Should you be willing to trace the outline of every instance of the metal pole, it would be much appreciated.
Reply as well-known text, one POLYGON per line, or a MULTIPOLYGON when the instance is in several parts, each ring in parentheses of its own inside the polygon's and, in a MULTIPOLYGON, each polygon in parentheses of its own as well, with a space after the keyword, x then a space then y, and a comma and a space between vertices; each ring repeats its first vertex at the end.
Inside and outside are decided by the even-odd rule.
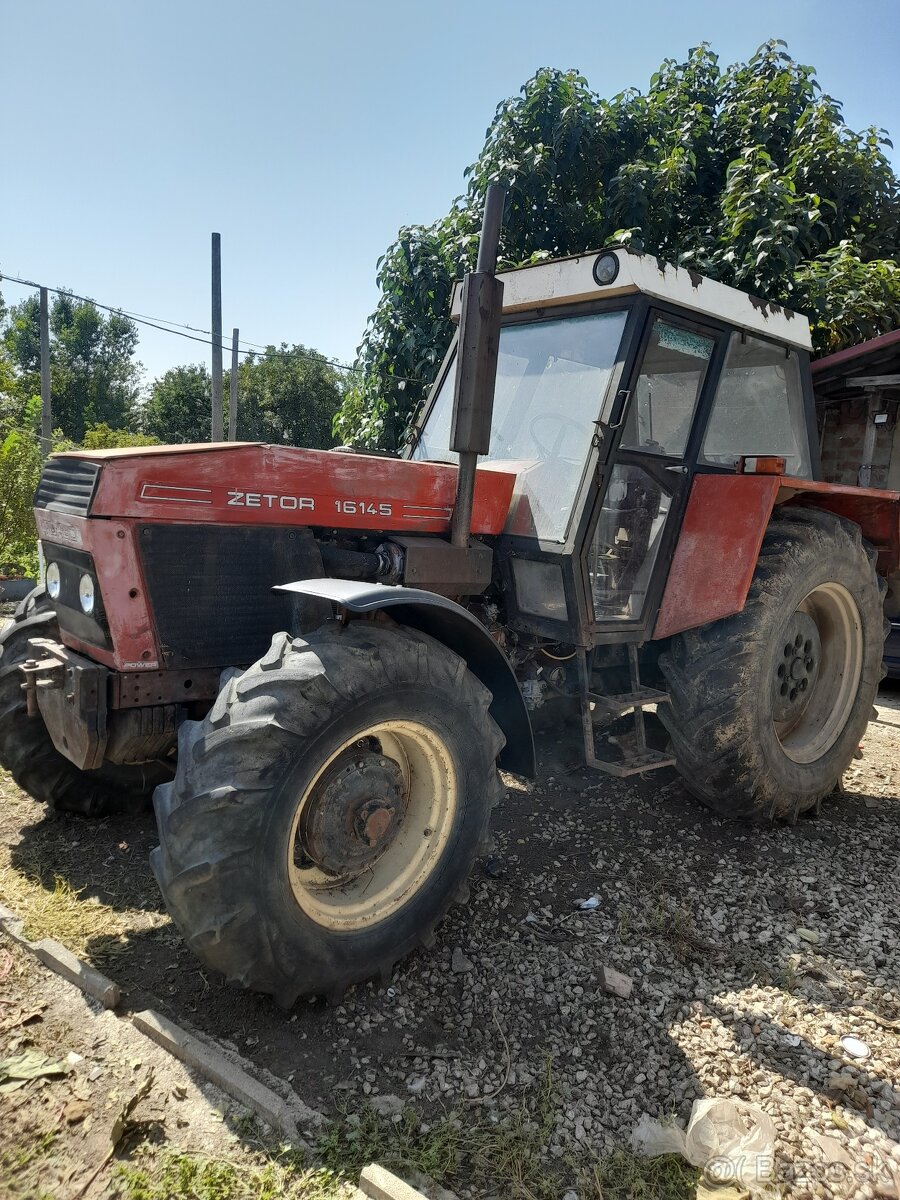
POLYGON ((222 350, 222 309, 221 286, 221 238, 219 233, 213 232, 211 236, 212 262, 212 307, 211 322, 212 344, 212 406, 211 439, 214 442, 224 441, 223 416, 223 373, 222 350))
POLYGON ((232 349, 230 383, 229 427, 228 440, 232 442, 236 441, 237 423, 238 393, 238 373, 239 365, 238 352, 239 332, 238 328, 233 328, 232 337, 232 349))
POLYGON ((867 402, 866 407, 866 422, 863 441, 861 465, 858 472, 857 481, 858 486, 866 488, 871 487, 874 454, 876 445, 877 428, 874 422, 874 417, 881 407, 881 398, 880 391, 875 388, 867 388, 865 393, 867 402))
POLYGON ((52 412, 50 360, 49 311, 47 287, 40 287, 40 362, 42 407, 41 424, 41 456, 45 460, 51 452, 52 432, 52 412))

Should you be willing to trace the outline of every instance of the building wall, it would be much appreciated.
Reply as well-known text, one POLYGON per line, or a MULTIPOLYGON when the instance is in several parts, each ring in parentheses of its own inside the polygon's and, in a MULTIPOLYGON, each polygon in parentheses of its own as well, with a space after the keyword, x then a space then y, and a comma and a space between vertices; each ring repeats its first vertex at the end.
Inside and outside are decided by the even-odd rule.
MULTIPOLYGON (((864 443, 869 417, 867 399, 861 399, 820 407, 819 416, 823 478, 831 482, 853 485, 858 484, 860 468, 863 464, 864 443)), ((900 488, 900 423, 890 422, 885 426, 876 426, 871 476, 869 486, 879 488, 893 487, 900 488)))

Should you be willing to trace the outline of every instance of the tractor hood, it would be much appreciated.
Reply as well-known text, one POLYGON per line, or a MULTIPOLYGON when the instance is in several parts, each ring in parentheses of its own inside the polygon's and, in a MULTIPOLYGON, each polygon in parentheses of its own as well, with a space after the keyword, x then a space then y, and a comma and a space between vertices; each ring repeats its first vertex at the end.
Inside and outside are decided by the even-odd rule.
MULTIPOLYGON (((82 517, 125 518, 199 523, 300 525, 386 532, 425 532, 439 534, 448 531, 455 497, 457 468, 449 464, 404 460, 352 452, 303 449, 252 443, 202 444, 69 452, 52 456, 46 463, 34 504, 41 536, 52 538, 53 513, 82 517)), ((472 524, 474 535, 497 535, 503 530, 510 508, 516 473, 486 465, 478 467, 472 524)))

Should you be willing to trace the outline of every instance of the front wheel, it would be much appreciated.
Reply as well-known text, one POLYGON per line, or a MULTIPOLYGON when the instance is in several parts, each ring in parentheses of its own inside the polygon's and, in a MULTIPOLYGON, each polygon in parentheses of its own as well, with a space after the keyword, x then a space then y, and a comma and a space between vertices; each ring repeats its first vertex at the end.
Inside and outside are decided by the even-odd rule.
POLYGON ((737 615, 676 636, 660 660, 672 703, 660 706, 659 714, 670 734, 679 770, 689 791, 722 816, 748 818, 795 818, 831 793, 856 752, 870 716, 880 679, 886 626, 882 604, 883 584, 875 572, 873 551, 862 541, 859 526, 825 511, 796 507, 782 510, 769 524, 744 610, 737 615))
POLYGON ((267 655, 241 675, 232 671, 207 718, 181 726, 176 781, 157 789, 155 800, 161 843, 151 860, 169 912, 199 958, 235 984, 274 995, 285 1006, 304 994, 340 995, 351 983, 388 976, 394 963, 433 937, 433 928, 454 900, 464 898, 466 877, 476 856, 487 847, 489 812, 502 793, 495 762, 504 738, 488 713, 491 696, 456 654, 429 637, 404 627, 365 621, 344 626, 331 622, 303 640, 277 634, 267 655))

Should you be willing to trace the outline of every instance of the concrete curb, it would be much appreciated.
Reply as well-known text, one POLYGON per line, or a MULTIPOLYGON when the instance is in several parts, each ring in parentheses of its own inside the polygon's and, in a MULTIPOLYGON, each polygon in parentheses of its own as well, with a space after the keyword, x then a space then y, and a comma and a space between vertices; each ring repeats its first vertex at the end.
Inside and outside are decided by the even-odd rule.
POLYGON ((195 1070, 293 1141, 301 1141, 297 1127, 298 1117, 312 1125, 323 1124, 324 1118, 298 1100, 293 1106, 271 1089, 262 1084, 230 1059, 221 1051, 210 1046, 153 1010, 145 1010, 132 1015, 131 1020, 137 1029, 191 1068, 195 1070))
MULTIPOLYGON (((289 1101, 251 1075, 214 1045, 202 1040, 153 1010, 144 1010, 131 1014, 131 1023, 139 1032, 240 1103, 301 1148, 311 1148, 298 1131, 298 1122, 312 1130, 328 1123, 328 1119, 295 1096, 289 1101)), ((0 903, 0 929, 52 971, 60 975, 109 1010, 115 1010, 121 1002, 121 989, 118 985, 54 940, 47 938, 33 943, 22 935, 24 921, 0 903)), ((426 1195, 376 1163, 365 1167, 352 1200, 427 1200, 426 1195)))
POLYGON ((403 1180, 377 1164, 373 1163, 364 1168, 361 1174, 357 1195, 368 1200, 426 1200, 424 1194, 408 1184, 403 1180))
POLYGON ((9 935, 17 941, 22 942, 21 934, 22 920, 15 915, 11 910, 0 902, 0 924, 9 935), (9 928, 9 926, 16 926, 16 929, 9 928))
MULTIPOLYGON (((327 1117, 306 1105, 285 1083, 292 1096, 286 1099, 247 1072, 212 1041, 206 1042, 151 1009, 131 1015, 132 1024, 144 1035, 233 1098, 253 1111, 263 1120, 299 1146, 308 1146, 298 1132, 298 1122, 307 1131, 328 1124, 327 1117)), ((114 1010, 122 1003, 120 986, 52 939, 42 939, 34 943, 23 936, 23 919, 0 903, 0 929, 44 965, 110 1010, 114 1010)))
POLYGON ((51 939, 43 939, 33 944, 33 950, 37 957, 48 967, 100 1002, 106 1009, 115 1010, 121 1002, 121 991, 118 985, 89 965, 84 963, 59 943, 51 939))
POLYGON ((22 935, 23 922, 4 906, 0 904, 0 926, 11 938, 30 952, 47 967, 67 980, 110 1010, 114 1010, 121 1003, 121 991, 118 985, 103 974, 81 960, 58 942, 48 938, 33 943, 22 935))

